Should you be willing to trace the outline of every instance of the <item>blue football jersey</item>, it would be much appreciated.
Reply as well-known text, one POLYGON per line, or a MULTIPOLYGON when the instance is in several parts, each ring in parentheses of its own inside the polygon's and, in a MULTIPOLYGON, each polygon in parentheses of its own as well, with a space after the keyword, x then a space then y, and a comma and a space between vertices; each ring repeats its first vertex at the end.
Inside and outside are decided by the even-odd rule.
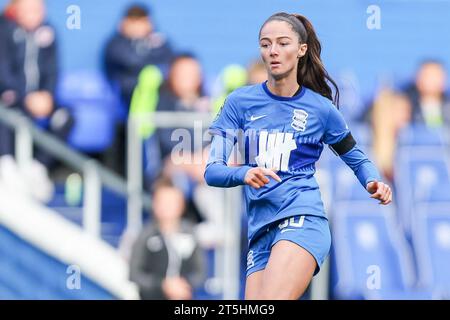
MULTIPOLYGON (((231 162, 242 166, 231 172, 234 180, 239 176, 237 181, 218 184, 218 186, 231 186, 243 183, 243 178, 250 167, 263 167, 276 170, 282 181, 278 182, 271 178, 268 184, 258 190, 247 185, 244 187, 245 201, 249 224, 249 239, 268 224, 281 219, 297 215, 312 215, 326 217, 318 184, 314 176, 316 162, 319 158, 325 144, 336 144, 348 135, 350 131, 342 115, 330 100, 304 87, 292 97, 283 97, 272 94, 265 83, 240 88, 231 93, 227 98, 220 112, 210 127, 211 134, 220 136, 231 146, 237 143, 237 151, 231 162)), ((207 167, 216 162, 229 163, 230 148, 213 145, 207 167)), ((370 169, 362 183, 377 179, 378 173, 370 169)), ((369 162, 363 154, 363 160, 358 163, 369 162)), ((214 178, 208 178, 213 186, 214 178)))

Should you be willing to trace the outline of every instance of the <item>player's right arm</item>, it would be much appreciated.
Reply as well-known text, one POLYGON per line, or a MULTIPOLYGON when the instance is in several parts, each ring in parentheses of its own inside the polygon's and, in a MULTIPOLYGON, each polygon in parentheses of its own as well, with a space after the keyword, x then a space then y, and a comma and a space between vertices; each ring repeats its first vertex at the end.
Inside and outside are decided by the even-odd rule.
POLYGON ((208 185, 218 187, 232 187, 246 184, 257 189, 262 187, 269 182, 268 176, 281 183, 281 180, 274 170, 258 167, 243 166, 239 167, 231 167, 227 166, 227 162, 235 142, 219 135, 214 135, 212 143, 210 153, 204 176, 208 185))
POLYGON ((234 141, 220 135, 214 135, 212 140, 210 152, 204 175, 205 180, 208 185, 218 187, 232 187, 245 184, 244 180, 247 173, 251 168, 250 166, 230 167, 227 164, 228 159, 234 146, 234 141))
POLYGON ((232 187, 246 184, 258 189, 269 182, 268 175, 276 180, 281 181, 274 171, 269 169, 257 167, 257 168, 245 165, 238 167, 229 167, 227 163, 233 148, 237 140, 238 132, 242 128, 235 96, 232 93, 226 100, 218 115, 210 128, 210 132, 213 136, 209 157, 204 176, 205 180, 208 185, 218 187, 232 187))

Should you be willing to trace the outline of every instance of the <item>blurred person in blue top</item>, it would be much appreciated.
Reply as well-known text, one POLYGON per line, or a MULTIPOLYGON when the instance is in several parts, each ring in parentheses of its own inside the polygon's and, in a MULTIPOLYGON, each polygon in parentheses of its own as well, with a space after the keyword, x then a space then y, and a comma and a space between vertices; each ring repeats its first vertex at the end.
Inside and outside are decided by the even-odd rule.
POLYGON ((326 143, 353 170, 357 178, 373 199, 384 205, 390 204, 392 195, 390 187, 381 181, 378 171, 357 145, 343 117, 332 101, 332 91, 328 82, 336 88, 335 103, 338 104, 338 90, 333 80, 328 75, 320 59, 321 46, 311 23, 303 16, 297 14, 277 13, 268 18, 261 27, 259 34, 260 53, 268 72, 268 80, 263 83, 239 88, 228 96, 221 111, 209 129, 213 137, 209 158, 204 177, 209 185, 219 187, 232 187, 245 184, 244 195, 248 218, 249 249, 247 259, 246 299, 298 299, 305 291, 314 275, 318 273, 323 262, 329 252, 331 241, 330 231, 318 185, 314 176, 316 163, 326 143), (241 166, 228 166, 227 161, 236 142, 242 158, 241 166))
MULTIPOLYGON (((0 96, 2 104, 7 107, 19 109, 41 126, 51 131, 61 138, 65 138, 70 131, 72 118, 66 109, 57 107, 54 96, 58 73, 57 42, 54 28, 45 21, 46 13, 44 0, 11 0, 0 25, 0 96)), ((12 133, 2 127, 2 142, 0 147, 2 153, 9 154, 13 152, 11 147, 12 133)), ((49 157, 42 155, 42 162, 49 162, 49 157)))

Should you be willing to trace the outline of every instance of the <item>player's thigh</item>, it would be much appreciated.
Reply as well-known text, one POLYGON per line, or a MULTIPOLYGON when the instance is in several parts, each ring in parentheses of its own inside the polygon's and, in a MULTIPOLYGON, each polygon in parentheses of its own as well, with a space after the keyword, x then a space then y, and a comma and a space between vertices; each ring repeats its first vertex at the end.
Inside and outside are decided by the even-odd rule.
POLYGON ((292 299, 297 299, 303 295, 312 279, 317 265, 315 258, 306 250, 300 246, 290 241, 284 240, 279 240, 272 248, 269 260, 264 272, 262 282, 262 286, 260 292, 259 299, 281 299, 285 300, 292 299))
POLYGON ((245 299, 248 300, 254 300, 259 298, 259 296, 261 289, 264 270, 254 272, 248 276, 246 280, 245 293, 245 299))

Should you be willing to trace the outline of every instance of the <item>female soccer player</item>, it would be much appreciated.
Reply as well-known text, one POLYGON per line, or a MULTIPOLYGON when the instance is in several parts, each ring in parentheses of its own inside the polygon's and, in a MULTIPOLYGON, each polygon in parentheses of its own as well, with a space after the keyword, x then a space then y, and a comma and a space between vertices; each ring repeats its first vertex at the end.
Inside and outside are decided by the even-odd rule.
POLYGON ((229 187, 245 185, 245 200, 249 224, 249 248, 247 263, 246 299, 297 299, 301 297, 328 254, 331 243, 330 231, 317 183, 314 177, 315 165, 326 143, 352 169, 360 182, 374 198, 384 205, 391 203, 392 193, 390 187, 381 181, 378 171, 356 144, 341 114, 332 102, 332 92, 327 80, 336 88, 335 103, 338 104, 338 90, 334 81, 328 76, 320 57, 321 47, 312 25, 305 17, 297 14, 277 13, 269 18, 262 26, 259 36, 260 52, 268 72, 268 82, 240 88, 230 94, 220 112, 210 128, 213 138, 210 154, 205 173, 205 179, 210 186, 229 187), (235 142, 243 149, 244 165, 237 167, 226 166, 235 142))

